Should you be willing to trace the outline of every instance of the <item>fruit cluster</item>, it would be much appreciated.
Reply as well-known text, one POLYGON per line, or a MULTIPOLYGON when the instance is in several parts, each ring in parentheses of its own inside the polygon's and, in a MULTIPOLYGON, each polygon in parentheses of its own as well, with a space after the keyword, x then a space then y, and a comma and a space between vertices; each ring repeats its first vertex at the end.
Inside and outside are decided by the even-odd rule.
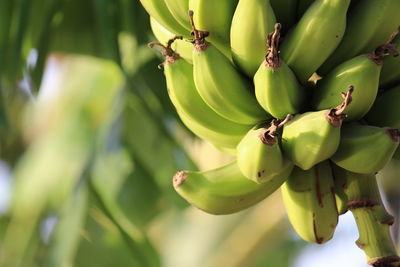
POLYGON ((349 210, 354 214, 360 234, 357 244, 366 253, 369 264, 376 266, 398 266, 400 261, 389 235, 389 227, 394 220, 386 211, 380 198, 375 176, 397 152, 400 136, 400 60, 396 49, 399 45, 400 0, 217 0, 140 0, 151 17, 152 31, 159 41, 149 45, 159 45, 165 58, 163 65, 170 98, 183 122, 193 133, 224 151, 237 155, 236 161, 217 169, 202 172, 180 171, 173 177, 173 184, 177 192, 196 207, 213 214, 229 214, 252 206, 280 188, 289 219, 297 233, 306 241, 320 244, 332 239, 339 216, 349 210))

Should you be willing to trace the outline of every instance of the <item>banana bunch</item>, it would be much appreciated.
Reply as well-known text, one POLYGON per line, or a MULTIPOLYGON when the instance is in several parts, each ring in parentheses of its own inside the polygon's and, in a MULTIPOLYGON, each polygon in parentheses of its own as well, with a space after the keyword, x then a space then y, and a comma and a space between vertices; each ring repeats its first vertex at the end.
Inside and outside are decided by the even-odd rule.
POLYGON ((169 97, 184 125, 197 136, 223 151, 236 156, 236 160, 217 169, 202 171, 178 171, 173 178, 173 185, 176 191, 191 204, 211 214, 229 214, 251 207, 280 188, 289 219, 298 235, 306 241, 320 244, 332 239, 340 215, 351 209, 360 228, 360 239, 356 243, 368 242, 371 247, 364 249, 370 264, 389 262, 400 264, 399 258, 393 254, 392 244, 380 244, 389 239, 385 234, 391 217, 386 213, 377 190, 375 176, 393 157, 400 157, 400 59, 398 51, 400 47, 400 0, 217 0, 140 0, 150 16, 152 30, 157 40, 148 46, 159 46, 165 61, 160 65, 164 70, 169 97), (365 209, 366 204, 374 203, 374 209, 365 209), (372 232, 369 236, 366 230, 369 226, 372 232))

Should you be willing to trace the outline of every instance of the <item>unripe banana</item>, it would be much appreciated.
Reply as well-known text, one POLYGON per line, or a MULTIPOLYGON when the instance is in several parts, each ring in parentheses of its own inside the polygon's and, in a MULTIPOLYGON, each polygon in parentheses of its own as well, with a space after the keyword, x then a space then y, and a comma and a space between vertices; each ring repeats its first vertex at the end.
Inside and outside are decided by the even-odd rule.
POLYGON ((149 46, 159 45, 163 48, 162 52, 166 59, 163 64, 169 96, 177 111, 185 125, 193 132, 197 135, 213 144, 226 148, 235 148, 238 143, 251 127, 250 125, 241 125, 228 120, 220 116, 211 109, 202 99, 198 93, 194 84, 193 77, 193 66, 184 60, 175 52, 170 48, 174 41, 180 37, 176 37, 170 40, 166 46, 159 43, 150 43, 149 46))
POLYGON ((280 36, 280 24, 276 24, 274 32, 268 35, 268 44, 269 48, 264 60, 259 67, 254 77, 255 93, 259 104, 270 114, 274 117, 282 119, 288 114, 296 114, 301 110, 304 98, 304 93, 295 76, 291 69, 279 57, 278 47, 280 36))
POLYGON ((237 163, 244 176, 258 183, 264 183, 282 171, 288 164, 293 165, 292 163, 283 156, 278 138, 277 130, 282 127, 285 123, 291 119, 292 115, 288 115, 284 121, 274 119, 268 129, 261 126, 257 126, 250 130, 243 139, 242 139, 237 148, 237 163))
POLYGON ((331 163, 331 166, 334 183, 334 190, 335 194, 336 204, 338 210, 338 214, 341 215, 347 212, 348 211, 347 204, 348 200, 347 196, 344 191, 347 185, 347 182, 346 175, 343 174, 342 169, 345 173, 346 172, 345 170, 337 166, 333 163, 331 163))
POLYGON ((202 29, 209 31, 210 35, 208 39, 226 56, 231 60, 230 39, 230 33, 231 23, 234 12, 237 5, 238 0, 189 0, 189 9, 193 11, 196 15, 194 18, 194 22, 196 26, 202 29))
POLYGON ((191 27, 187 16, 189 8, 189 0, 164 0, 164 1, 170 12, 178 23, 182 26, 188 31, 190 31, 191 27))
POLYGON ((340 95, 339 96, 341 88, 351 85, 359 89, 354 92, 352 105, 346 110, 347 120, 345 121, 359 120, 367 113, 372 106, 377 96, 379 82, 380 72, 382 68, 383 58, 388 55, 396 52, 389 40, 389 42, 376 48, 372 53, 365 55, 361 55, 345 62, 338 66, 319 82, 313 96, 312 104, 315 109, 320 110, 328 108, 337 105, 341 102, 340 95))
POLYGON ((331 159, 335 164, 351 172, 366 174, 378 172, 380 170, 390 161, 400 142, 400 130, 395 130, 365 125, 346 125, 342 127, 340 144, 336 152, 331 159))
POLYGON ((146 10, 149 15, 154 18, 169 31, 174 33, 175 34, 183 35, 188 37, 188 30, 187 30, 176 21, 170 12, 168 8, 163 0, 140 0, 141 3, 146 10))
MULTIPOLYGON (((197 89, 200 95, 203 99, 215 112, 229 120, 242 124, 255 124, 270 117, 258 104, 251 91, 251 87, 223 54, 211 44, 204 39, 209 32, 197 31, 193 23, 193 28, 195 49, 193 50, 194 80, 197 89)), ((191 13, 191 18, 193 17, 193 13, 191 13)))
POLYGON ((294 25, 296 21, 298 0, 270 0, 270 3, 274 12, 276 19, 282 26, 282 32, 285 33, 294 25))
POLYGON ((369 123, 376 126, 385 127, 396 128, 400 128, 400 85, 396 87, 386 91, 381 95, 377 99, 372 107, 368 113, 365 117, 365 120, 369 123))
POLYGON ((285 39, 281 47, 282 57, 295 73, 301 83, 305 83, 331 54, 340 42, 344 33, 346 25, 346 14, 351 0, 317 0, 307 10, 293 30, 285 39))
POLYGON ((400 1, 396 0, 363 0, 351 11, 343 40, 333 54, 321 67, 317 72, 323 76, 336 66, 343 62, 361 54, 367 53, 386 41, 387 37, 400 25, 400 16, 398 15, 400 8, 400 1))
POLYGON ((276 19, 269 0, 239 0, 238 4, 233 17, 230 33, 230 40, 232 52, 232 57, 236 65, 249 77, 253 77, 264 57, 266 48, 265 47, 267 33, 272 32, 276 19))
POLYGON ((292 170, 293 166, 289 164, 278 174, 265 183, 259 184, 244 177, 235 161, 231 163, 216 169, 201 172, 187 171, 180 171, 176 173, 173 179, 173 185, 176 191, 191 204, 208 213, 215 214, 228 214, 240 211, 254 205, 264 199, 278 189, 287 178, 292 170))
MULTIPOLYGON (((210 124, 199 123, 193 119, 181 110, 177 110, 177 112, 184 125, 192 132, 197 136, 206 141, 210 143, 214 146, 221 151, 226 153, 235 155, 237 146, 243 137, 246 133, 251 127, 250 125, 248 126, 238 124, 228 121, 228 122, 233 124, 227 124, 232 128, 227 128, 220 131, 218 127, 212 128, 212 126, 215 126, 217 121, 215 121, 210 124)), ((223 120, 225 118, 219 117, 223 120)), ((220 124, 223 125, 224 123, 220 124)))
MULTIPOLYGON (((152 17, 150 17, 150 24, 152 31, 154 35, 160 43, 167 43, 168 41, 176 35, 169 31, 159 23, 152 17)), ((171 48, 175 51, 179 53, 179 55, 187 61, 191 63, 192 63, 192 56, 193 46, 190 42, 183 40, 179 40, 178 38, 171 46, 171 48)))
MULTIPOLYGON (((389 87, 394 86, 397 84, 400 84, 400 56, 396 56, 394 57, 388 57, 384 59, 384 64, 381 71, 380 82, 380 88, 385 88, 389 87)), ((397 36, 393 41, 393 43, 396 47, 397 51, 400 51, 400 36, 397 36)))
POLYGON ((305 171, 295 167, 287 180, 282 187, 282 193, 284 205, 290 221, 297 234, 305 241, 321 244, 326 242, 332 238, 338 221, 338 213, 336 205, 332 172, 328 161, 324 161, 314 166, 312 169, 305 171))
POLYGON ((285 156, 289 158, 294 164, 304 170, 308 170, 318 163, 328 159, 335 153, 339 145, 340 139, 340 130, 342 122, 345 116, 343 112, 351 101, 351 93, 354 91, 352 87, 344 97, 345 99, 342 105, 332 109, 314 112, 309 112, 296 116, 284 126, 282 138, 282 147, 285 156))

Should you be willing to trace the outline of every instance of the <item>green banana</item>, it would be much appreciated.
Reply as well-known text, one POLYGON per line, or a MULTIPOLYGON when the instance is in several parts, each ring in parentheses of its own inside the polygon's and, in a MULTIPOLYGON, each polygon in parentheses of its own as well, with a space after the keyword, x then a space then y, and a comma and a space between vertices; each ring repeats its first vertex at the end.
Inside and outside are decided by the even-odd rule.
MULTIPOLYGON (((177 110, 177 112, 184 125, 192 132, 197 136, 212 144, 212 145, 223 152, 227 152, 234 155, 236 154, 236 148, 239 143, 243 137, 252 126, 246 126, 233 123, 227 126, 232 126, 228 129, 221 130, 210 128, 210 125, 201 124, 193 119, 181 110, 177 110)), ((215 123, 212 124, 215 125, 215 123)))
POLYGON ((162 47, 162 54, 166 57, 163 64, 169 96, 177 111, 185 125, 198 136, 218 146, 226 148, 235 148, 241 139, 252 126, 238 124, 228 120, 220 116, 211 109, 202 99, 198 93, 194 84, 193 77, 193 66, 181 58, 177 53, 172 50, 171 46, 176 39, 180 38, 179 36, 170 40, 165 47, 160 43, 149 43, 150 47, 157 45, 162 47))
POLYGON ((347 204, 348 201, 347 196, 344 191, 347 185, 347 181, 345 173, 347 171, 337 166, 333 163, 331 163, 331 166, 334 183, 334 188, 336 203, 338 211, 338 214, 341 215, 347 212, 348 211, 347 204))
POLYGON ((183 26, 188 32, 191 29, 187 14, 188 14, 189 6, 189 0, 164 0, 164 1, 170 12, 177 22, 183 26))
MULTIPOLYGON (((150 17, 150 24, 152 31, 154 35, 160 43, 167 43, 168 41, 176 35, 169 31, 159 23, 152 17, 150 17)), ((192 55, 193 45, 189 42, 184 40, 180 40, 178 39, 172 44, 171 48, 175 51, 176 51, 187 61, 191 63, 192 63, 192 55)))
POLYGON ((163 0, 140 0, 140 1, 142 5, 150 16, 154 18, 169 31, 174 33, 175 34, 184 35, 182 36, 188 37, 188 30, 187 30, 176 21, 168 9, 168 8, 163 0))
POLYGON ((378 97, 370 110, 365 117, 365 120, 369 123, 376 126, 385 127, 396 128, 400 128, 400 107, 399 103, 400 99, 400 85, 396 87, 386 91, 378 97))
POLYGON ((204 39, 208 32, 196 30, 193 21, 193 13, 190 11, 194 36, 193 64, 194 80, 197 90, 205 102, 216 112, 225 118, 241 124, 255 124, 270 117, 258 104, 251 91, 251 87, 225 56, 211 44, 204 39))
POLYGON ((208 213, 215 214, 229 214, 237 212, 252 206, 264 199, 278 189, 287 178, 292 170, 293 166, 289 164, 278 174, 265 183, 259 184, 244 177, 235 161, 231 163, 219 168, 207 171, 200 172, 190 171, 178 171, 173 178, 173 185, 176 191, 191 204, 208 213))
POLYGON ((284 33, 288 31, 296 22, 297 5, 298 0, 269 0, 277 20, 281 25, 282 23, 282 32, 284 33))
POLYGON ((319 74, 324 75, 336 66, 343 62, 361 54, 367 53, 386 41, 387 37, 400 25, 400 17, 398 13, 400 9, 400 1, 396 0, 363 0, 356 6, 354 8, 349 15, 349 20, 346 28, 346 32, 341 43, 331 56, 321 67, 318 71, 319 74))
MULTIPOLYGON (((388 57, 384 59, 384 64, 382 68, 379 85, 380 83, 380 88, 385 88, 393 86, 397 84, 400 84, 400 56, 395 56, 397 57, 388 57)), ((400 50, 400 36, 396 36, 398 37, 393 40, 393 43, 398 51, 400 50)))
POLYGON ((258 183, 262 183, 266 182, 280 172, 289 164, 294 165, 283 156, 278 138, 277 130, 283 126, 288 121, 292 118, 292 115, 288 115, 284 121, 273 119, 268 129, 261 126, 257 126, 250 130, 237 146, 237 163, 243 175, 248 178, 258 183))
POLYGON ((345 190, 348 200, 347 207, 352 212, 357 224, 358 230, 360 235, 356 243, 365 253, 368 260, 368 264, 375 266, 398 266, 400 259, 397 255, 396 250, 392 243, 389 230, 389 225, 393 224, 393 218, 385 209, 382 203, 379 192, 375 176, 372 174, 368 175, 356 174, 348 172, 346 174, 347 184, 345 190))
POLYGON ((316 0, 308 9, 297 24, 285 39, 281 47, 281 51, 282 57, 295 73, 301 83, 305 83, 331 54, 340 42, 345 31, 346 23, 346 14, 351 0, 316 0))
POLYGON ((258 102, 268 113, 277 118, 283 118, 288 114, 296 114, 301 110, 304 98, 304 93, 295 76, 291 69, 279 58, 278 46, 280 37, 280 24, 276 24, 274 32, 268 35, 268 44, 269 48, 264 60, 259 67, 254 77, 255 92, 258 102))
POLYGON ((378 172, 380 170, 390 161, 400 142, 400 130, 395 130, 365 125, 344 125, 342 128, 340 144, 335 154, 330 158, 334 163, 342 168, 352 172, 366 174, 378 172))
POLYGON ((353 89, 351 86, 349 90, 344 97, 344 101, 340 106, 331 109, 314 112, 309 112, 302 114, 296 116, 284 126, 282 137, 282 147, 285 156, 289 158, 294 164, 304 170, 308 170, 318 163, 328 159, 335 153, 339 145, 340 139, 340 130, 342 122, 345 117, 343 112, 351 101, 351 96, 353 89))
POLYGON ((237 5, 238 0, 189 0, 189 9, 193 11, 196 15, 194 19, 195 24, 201 29, 204 29, 210 32, 209 40, 226 56, 231 60, 230 39, 230 33, 231 23, 234 12, 237 5))
POLYGON ((303 240, 320 244, 324 243, 331 239, 334 233, 338 220, 338 214, 334 191, 334 185, 331 168, 328 161, 324 161, 314 166, 312 169, 305 171, 295 167, 287 180, 282 187, 282 192, 283 200, 288 217, 293 227, 297 233, 303 240))
POLYGON ((230 32, 230 41, 232 52, 232 58, 236 65, 249 77, 253 77, 263 59, 265 52, 266 37, 267 33, 272 32, 276 19, 269 0, 239 0, 238 4, 233 17, 230 32))
POLYGON ((338 66, 319 82, 313 96, 312 104, 315 109, 319 110, 328 108, 337 105, 341 102, 339 95, 341 88, 342 88, 351 84, 356 88, 360 88, 353 94, 353 103, 346 111, 347 117, 347 121, 358 120, 362 118, 369 110, 372 106, 377 96, 380 74, 382 67, 384 57, 390 54, 395 54, 396 51, 391 43, 390 38, 387 43, 378 47, 370 54, 358 56, 343 63, 338 66))

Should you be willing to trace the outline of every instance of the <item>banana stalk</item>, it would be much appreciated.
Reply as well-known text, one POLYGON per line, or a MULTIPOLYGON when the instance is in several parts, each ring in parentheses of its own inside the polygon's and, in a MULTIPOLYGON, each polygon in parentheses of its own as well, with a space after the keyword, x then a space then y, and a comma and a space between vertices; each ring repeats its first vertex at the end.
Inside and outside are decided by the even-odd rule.
POLYGON ((346 178, 347 182, 345 193, 348 199, 347 205, 348 209, 352 212, 358 227, 359 237, 356 243, 359 248, 363 250, 367 258, 368 264, 375 266, 398 266, 400 263, 400 258, 397 253, 390 236, 389 227, 393 222, 393 218, 387 213, 383 205, 379 194, 379 190, 376 181, 375 175, 359 175, 347 172, 346 178))

